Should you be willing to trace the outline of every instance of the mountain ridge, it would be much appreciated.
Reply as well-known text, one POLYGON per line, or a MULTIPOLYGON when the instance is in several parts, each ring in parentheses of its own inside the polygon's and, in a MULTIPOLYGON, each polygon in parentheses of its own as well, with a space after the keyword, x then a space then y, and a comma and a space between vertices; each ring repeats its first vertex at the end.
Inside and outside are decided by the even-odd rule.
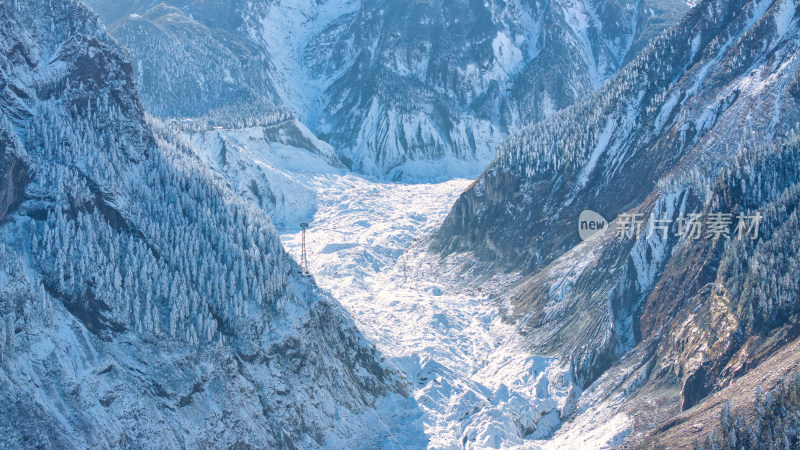
POLYGON ((200 115, 209 109, 209 100, 197 94, 195 85, 206 85, 216 107, 254 100, 252 95, 237 101, 237 94, 219 95, 237 85, 281 108, 289 108, 318 136, 332 145, 348 167, 366 174, 394 180, 421 181, 478 175, 494 157, 494 151, 511 128, 540 119, 570 104, 593 90, 623 65, 642 43, 677 19, 686 7, 682 2, 611 1, 527 1, 477 3, 458 0, 413 3, 387 0, 370 5, 340 0, 311 5, 282 2, 239 4, 227 9, 236 18, 216 24, 207 13, 214 2, 173 2, 175 7, 159 6, 183 17, 170 23, 176 33, 206 35, 195 41, 213 49, 214 67, 224 67, 223 71, 208 69, 208 50, 189 48, 167 52, 159 34, 134 24, 148 22, 149 6, 145 2, 122 5, 112 12, 100 0, 89 0, 111 23, 110 29, 144 69, 137 74, 150 110, 157 115, 173 117, 200 115), (253 48, 260 70, 250 67, 233 47, 253 48), (158 88, 146 80, 171 80, 176 89, 158 88), (176 61, 165 66, 158 63, 168 53, 176 61), (188 97, 198 99, 188 104, 180 99, 188 97), (254 77, 241 77, 255 69, 254 77), (195 25, 178 26, 181 21, 195 25))

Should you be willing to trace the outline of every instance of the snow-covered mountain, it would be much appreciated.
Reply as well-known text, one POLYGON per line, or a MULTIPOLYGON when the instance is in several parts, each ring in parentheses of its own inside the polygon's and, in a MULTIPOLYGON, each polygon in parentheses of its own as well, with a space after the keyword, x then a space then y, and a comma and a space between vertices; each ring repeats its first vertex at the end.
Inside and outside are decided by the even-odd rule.
POLYGON ((521 269, 527 276, 501 298, 508 304, 507 319, 515 322, 535 353, 556 356, 569 365, 575 383, 583 392, 573 415, 554 436, 553 445, 573 443, 594 432, 600 423, 623 424, 611 435, 642 446, 688 447, 717 427, 724 400, 712 394, 722 391, 740 407, 754 403, 754 386, 761 380, 766 390, 796 368, 800 359, 794 349, 798 290, 792 275, 797 265, 797 193, 800 188, 798 67, 800 63, 800 6, 793 0, 707 0, 700 3, 673 29, 653 41, 599 92, 546 120, 512 134, 487 172, 458 200, 436 237, 434 248, 445 253, 468 252, 495 269, 521 269), (595 210, 612 224, 600 238, 580 242, 578 223, 582 210, 595 210), (735 230, 741 215, 752 217, 762 214, 758 239, 739 239, 735 230), (677 236, 681 221, 693 213, 703 214, 701 237, 677 236), (708 234, 716 213, 730 214, 729 238, 714 239, 708 234), (624 214, 637 214, 642 234, 619 235, 631 218, 624 214))
POLYGON ((754 442, 766 447, 796 442, 800 363, 798 261, 800 222, 800 7, 795 0, 704 0, 697 2, 634 0, 377 0, 150 0, 87 0, 108 28, 77 0, 0 0, 0 355, 0 447, 442 447, 662 448, 754 442), (578 218, 588 209, 610 221, 609 230, 582 241, 578 218), (308 247, 310 270, 341 303, 322 291, 281 246, 297 255, 308 247), (386 180, 430 181, 480 173, 480 179, 409 185, 386 180), (694 212, 701 218, 697 236, 686 226, 694 212), (307 237, 297 223, 312 222, 307 237), (439 228, 450 201, 459 198, 439 228))
MULTIPOLYGON (((365 5, 345 27, 338 23, 308 47, 307 55, 325 55, 318 47, 334 45, 345 61, 353 61, 340 76, 336 72, 326 92, 325 106, 312 123, 319 134, 340 150, 344 159, 359 170, 401 178, 422 172, 429 163, 416 161, 456 159, 475 163, 467 175, 478 174, 495 155, 496 146, 510 128, 542 118, 570 104, 595 89, 623 65, 633 44, 645 28, 643 17, 649 15, 644 2, 628 1, 508 1, 473 2, 465 1, 418 2, 388 1, 365 5)), ((330 69, 329 63, 310 60, 309 66, 330 69)))
POLYGON ((276 108, 275 103, 279 101, 275 83, 271 74, 271 60, 261 47, 237 31, 242 27, 241 2, 126 1, 90 0, 85 3, 94 8, 109 27, 109 32, 130 51, 133 62, 135 78, 148 113, 161 117, 195 117, 226 108, 257 105, 257 115, 270 115, 276 108))
POLYGON ((199 116, 219 107, 257 103, 261 109, 288 108, 319 137, 332 145, 347 166, 365 173, 393 179, 425 180, 478 175, 495 156, 495 149, 513 127, 546 117, 598 88, 656 34, 676 21, 686 9, 685 2, 633 0, 526 0, 478 2, 462 0, 428 1, 386 0, 371 3, 352 0, 298 1, 170 1, 152 5, 156 2, 88 0, 109 25, 111 33, 131 52, 146 106, 155 115, 173 117, 199 116))
POLYGON ((343 171, 343 166, 332 147, 314 136, 305 126, 292 116, 281 113, 249 126, 225 127, 204 121, 182 121, 175 131, 185 136, 210 168, 222 174, 240 196, 267 212, 276 227, 297 227, 299 223, 309 221, 313 218, 317 204, 316 193, 304 182, 296 178, 293 172, 297 170, 314 171, 322 173, 335 173, 343 171))
MULTIPOLYGON (((114 447, 314 447, 322 445, 361 447, 385 442, 395 424, 375 409, 403 417, 406 402, 404 382, 386 365, 334 299, 324 295, 285 252, 266 213, 238 196, 170 126, 148 118, 136 92, 135 69, 92 12, 74 0, 0 1, 0 374, 0 446, 61 448, 114 447)), ((305 139, 301 127, 262 128, 294 144, 305 139)))

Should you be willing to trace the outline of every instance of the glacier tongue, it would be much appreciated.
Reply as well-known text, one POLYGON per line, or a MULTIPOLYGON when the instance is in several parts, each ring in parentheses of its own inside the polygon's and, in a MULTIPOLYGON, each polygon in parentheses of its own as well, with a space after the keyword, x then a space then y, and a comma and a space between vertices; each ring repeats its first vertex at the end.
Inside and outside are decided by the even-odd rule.
MULTIPOLYGON (((458 265, 427 252, 426 237, 441 223, 450 205, 470 181, 459 179, 437 184, 398 184, 375 181, 348 173, 328 173, 296 172, 294 177, 316 192, 317 211, 307 235, 307 250, 310 268, 320 286, 332 293, 352 315, 358 326, 407 377, 412 385, 413 395, 423 412, 425 436, 403 443, 438 448, 474 447, 478 448, 533 445, 531 438, 547 437, 560 425, 562 413, 570 413, 578 396, 567 371, 558 360, 528 354, 521 346, 513 325, 504 323, 492 294, 517 279, 514 275, 497 276, 478 287, 470 275, 456 272, 458 265)), ((300 261, 301 235, 298 229, 286 229, 281 237, 288 251, 300 261)))

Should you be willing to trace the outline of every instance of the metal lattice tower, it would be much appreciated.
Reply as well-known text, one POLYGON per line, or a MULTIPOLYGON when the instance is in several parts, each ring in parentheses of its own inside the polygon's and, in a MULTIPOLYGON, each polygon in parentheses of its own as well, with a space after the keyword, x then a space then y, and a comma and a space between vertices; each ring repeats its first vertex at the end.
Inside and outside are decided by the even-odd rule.
POLYGON ((307 255, 306 248, 306 231, 309 227, 309 224, 304 222, 305 223, 299 223, 302 231, 302 242, 301 259, 300 263, 302 272, 305 275, 309 275, 310 271, 308 265, 307 255))

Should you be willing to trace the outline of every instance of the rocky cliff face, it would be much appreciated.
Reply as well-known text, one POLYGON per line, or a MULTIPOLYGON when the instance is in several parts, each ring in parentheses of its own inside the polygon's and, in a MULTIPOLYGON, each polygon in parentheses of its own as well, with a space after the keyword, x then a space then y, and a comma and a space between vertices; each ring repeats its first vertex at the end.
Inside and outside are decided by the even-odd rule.
POLYGON ((24 153, 22 152, 15 135, 11 135, 10 125, 4 115, 0 120, 2 120, 2 129, 0 132, 0 223, 2 223, 8 213, 22 200, 25 188, 28 181, 28 172, 27 165, 23 158, 24 153))
POLYGON ((208 169, 191 146, 162 123, 147 118, 135 89, 135 69, 90 10, 72 0, 0 2, 0 202, 3 206, 0 241, 0 397, 6 406, 0 414, 0 434, 5 445, 61 448, 178 446, 245 447, 319 446, 332 441, 354 446, 381 441, 389 435, 370 410, 394 399, 402 409, 404 386, 333 300, 323 295, 283 250, 268 216, 237 197, 220 177, 208 169))
POLYGON ((174 116, 201 115, 216 107, 258 101, 290 108, 310 129, 333 146, 348 166, 363 172, 393 179, 440 179, 455 176, 475 176, 495 157, 495 150, 511 128, 544 118, 596 89, 631 58, 653 35, 675 22, 687 7, 683 2, 613 1, 549 1, 475 2, 460 0, 412 2, 395 0, 365 3, 347 0, 272 2, 167 2, 149 10, 146 3, 124 2, 110 8, 105 2, 89 0, 110 24, 110 30, 132 53, 147 109, 158 115, 174 116), (225 20, 219 20, 215 11, 226 11, 225 20))
MULTIPOLYGON (((665 432, 656 425, 681 411, 689 411, 735 380, 747 386, 751 371, 796 340, 794 317, 798 285, 787 279, 798 259, 792 255, 796 230, 794 197, 798 188, 797 127, 800 105, 791 93, 798 66, 798 6, 792 1, 706 1, 697 5, 678 26, 657 39, 596 94, 547 120, 511 135, 488 170, 456 203, 433 246, 443 252, 468 251, 502 268, 521 267, 528 275, 507 298, 513 306, 509 313, 536 350, 568 360, 576 383, 585 390, 572 422, 558 433, 567 434, 596 417, 623 417, 634 421, 628 440, 637 443, 643 434, 665 432), (578 215, 584 210, 596 210, 620 230, 629 214, 640 214, 641 235, 619 236, 613 230, 585 243, 578 238, 578 215), (758 212, 763 216, 759 239, 738 239, 734 231, 739 215, 751 216, 758 212), (703 230, 698 240, 678 235, 678 224, 691 213, 701 214, 703 230), (715 239, 707 233, 716 213, 731 214, 730 238, 715 239)), ((752 402, 752 392, 741 392, 739 401, 752 402)))

